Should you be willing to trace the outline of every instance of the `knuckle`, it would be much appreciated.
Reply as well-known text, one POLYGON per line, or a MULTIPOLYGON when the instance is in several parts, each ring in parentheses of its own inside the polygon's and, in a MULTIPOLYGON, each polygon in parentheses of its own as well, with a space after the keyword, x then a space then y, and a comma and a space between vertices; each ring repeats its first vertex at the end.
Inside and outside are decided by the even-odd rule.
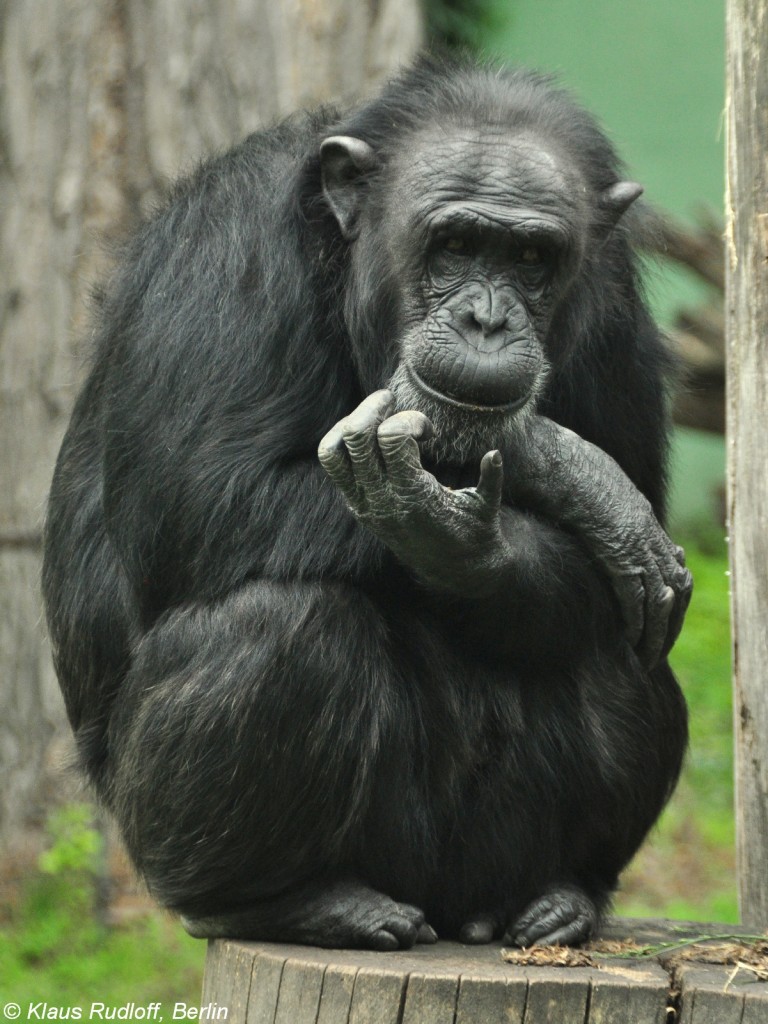
POLYGON ((410 411, 398 413, 384 420, 378 427, 378 436, 382 438, 397 437, 410 438, 415 439, 423 436, 425 432, 426 417, 419 413, 410 411))
POLYGON ((359 418, 351 418, 343 422, 341 431, 344 442, 348 444, 353 443, 359 440, 364 440, 370 432, 370 424, 359 418))
POLYGON ((400 440, 404 435, 404 430, 396 425, 392 425, 389 421, 385 421, 384 423, 380 424, 377 430, 377 436, 381 442, 388 442, 392 440, 400 440))
POLYGON ((333 461, 339 458, 341 454, 338 443, 329 442, 324 439, 318 446, 317 453, 319 460, 324 463, 333 461))
POLYGON ((377 437, 381 445, 390 448, 403 446, 408 442, 412 440, 411 436, 401 428, 391 426, 383 424, 378 428, 377 437))
POLYGON ((339 422, 324 434, 318 445, 318 452, 325 451, 332 451, 338 449, 342 442, 342 422, 339 422))

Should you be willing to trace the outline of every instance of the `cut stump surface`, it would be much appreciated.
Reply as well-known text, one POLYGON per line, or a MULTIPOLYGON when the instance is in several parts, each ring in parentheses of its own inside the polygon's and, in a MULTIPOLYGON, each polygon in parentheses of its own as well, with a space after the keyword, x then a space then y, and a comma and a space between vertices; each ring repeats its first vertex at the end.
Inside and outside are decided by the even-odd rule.
MULTIPOLYGON (((664 954, 636 957, 600 953, 598 967, 509 964, 503 960, 500 944, 478 947, 445 942, 394 953, 318 949, 310 947, 216 939, 208 945, 201 1020, 226 1020, 228 1024, 768 1024, 768 983, 758 980, 761 972, 729 963, 711 963, 664 954)), ((729 936, 744 931, 733 926, 612 918, 600 937, 633 946, 655 946, 704 935, 729 936)), ((708 944, 719 949, 724 940, 712 938, 708 944)))

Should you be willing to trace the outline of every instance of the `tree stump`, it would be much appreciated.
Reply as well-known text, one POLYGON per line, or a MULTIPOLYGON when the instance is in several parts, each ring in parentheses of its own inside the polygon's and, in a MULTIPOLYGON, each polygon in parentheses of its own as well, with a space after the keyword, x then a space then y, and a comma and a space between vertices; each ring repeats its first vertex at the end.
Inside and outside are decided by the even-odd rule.
MULTIPOLYGON (((310 947, 216 939, 209 944, 200 1020, 226 1020, 228 1024, 679 1024, 766 1024, 768 1020, 768 984, 756 980, 755 973, 726 964, 674 960, 670 955, 629 959, 600 956, 599 967, 516 966, 504 961, 498 944, 478 947, 445 942, 394 953, 318 949, 310 947)), ((732 926, 613 918, 605 927, 602 938, 654 945, 701 936, 731 935, 744 931, 732 926)), ((723 940, 710 938, 709 946, 723 940)))

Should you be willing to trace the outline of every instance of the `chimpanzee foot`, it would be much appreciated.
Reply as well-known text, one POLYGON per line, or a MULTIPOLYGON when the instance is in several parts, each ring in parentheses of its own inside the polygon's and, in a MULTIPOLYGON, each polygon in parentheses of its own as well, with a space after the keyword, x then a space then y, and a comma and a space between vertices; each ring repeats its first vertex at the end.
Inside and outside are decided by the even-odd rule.
POLYGON ((182 916, 182 924, 192 936, 202 938, 223 937, 261 939, 269 941, 314 945, 329 948, 358 948, 386 951, 411 948, 415 943, 435 943, 437 934, 425 921, 421 910, 408 904, 400 903, 354 880, 341 880, 321 885, 308 885, 275 899, 256 903, 240 910, 219 916, 203 917, 182 916))
POLYGON ((478 913, 469 917, 462 926, 459 933, 459 941, 468 944, 486 944, 490 942, 501 933, 501 922, 496 915, 489 913, 478 913))
POLYGON ((599 918, 598 910, 593 901, 580 889, 574 886, 562 886, 551 890, 532 902, 520 916, 508 928, 503 940, 521 947, 527 947, 534 944, 545 945, 576 945, 588 939, 595 931, 599 918))

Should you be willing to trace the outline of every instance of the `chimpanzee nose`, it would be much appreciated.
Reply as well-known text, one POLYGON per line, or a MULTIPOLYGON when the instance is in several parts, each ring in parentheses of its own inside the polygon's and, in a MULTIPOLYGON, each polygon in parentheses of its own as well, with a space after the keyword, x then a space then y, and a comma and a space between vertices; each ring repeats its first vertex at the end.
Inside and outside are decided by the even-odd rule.
POLYGON ((475 326, 479 327, 485 337, 495 333, 506 325, 506 315, 501 313, 497 314, 486 314, 475 311, 472 317, 475 326))
POLYGON ((467 306, 462 324, 466 339, 469 343, 484 350, 490 351, 502 347, 508 342, 510 305, 508 300, 492 288, 487 288, 474 294, 467 306))

